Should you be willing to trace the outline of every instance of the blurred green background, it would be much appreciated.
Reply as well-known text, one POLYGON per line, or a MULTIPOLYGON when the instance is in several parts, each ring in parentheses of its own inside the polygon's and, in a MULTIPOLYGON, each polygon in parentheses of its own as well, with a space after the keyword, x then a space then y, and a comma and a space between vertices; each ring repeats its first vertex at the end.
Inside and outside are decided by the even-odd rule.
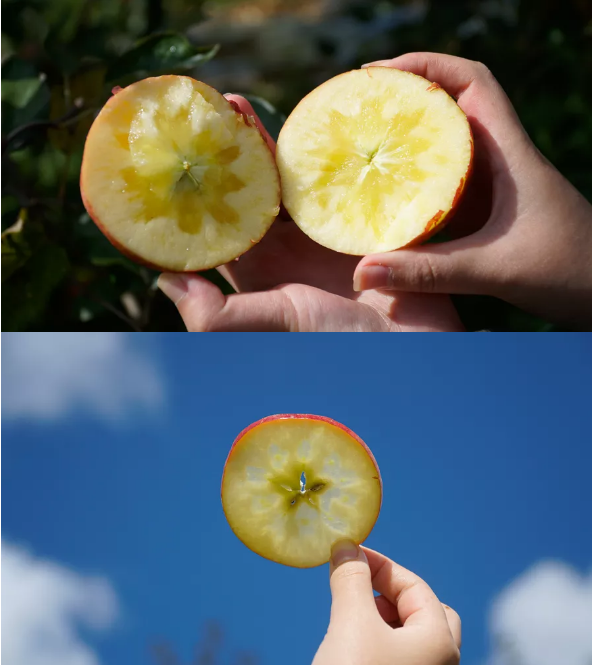
MULTIPOLYGON (((85 135, 112 88, 158 73, 187 72, 223 92, 247 93, 269 101, 278 112, 261 101, 256 106, 274 134, 284 117, 306 93, 333 75, 365 63, 409 51, 424 50, 454 54, 486 63, 507 91, 535 144, 590 201, 592 197, 592 3, 588 0, 414 0, 409 2, 342 0, 46 0, 2 0, 2 310, 4 330, 68 331, 89 330, 184 331, 184 326, 174 307, 155 287, 156 273, 133 264, 111 247, 88 218, 81 201, 78 180, 85 135)), ((492 298, 465 296, 454 298, 468 330, 552 331, 558 328, 492 298)), ((207 275, 222 284, 214 270, 207 275)))

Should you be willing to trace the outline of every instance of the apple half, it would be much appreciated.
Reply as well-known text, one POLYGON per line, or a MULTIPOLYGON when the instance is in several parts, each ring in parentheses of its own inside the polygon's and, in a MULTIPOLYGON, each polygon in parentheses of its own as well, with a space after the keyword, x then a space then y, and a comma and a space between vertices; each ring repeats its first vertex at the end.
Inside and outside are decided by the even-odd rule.
POLYGON ((91 127, 85 145, 80 183, 83 202, 89 214, 113 245, 132 258, 157 269, 182 272, 203 270, 223 264, 241 255, 262 238, 278 214, 280 201, 279 179, 273 157, 258 129, 214 89, 189 77, 169 75, 144 79, 116 92, 105 105, 91 127))
POLYGON ((278 138, 276 157, 281 179, 283 203, 298 226, 317 243, 339 252, 358 255, 389 251, 419 243, 441 228, 458 204, 472 166, 473 144, 471 129, 466 116, 456 103, 440 86, 412 73, 384 67, 370 67, 336 76, 315 89, 298 104, 285 123, 278 138))
POLYGON ((359 544, 367 538, 379 514, 382 497, 382 483, 377 464, 370 450, 358 436, 342 424, 322 416, 302 414, 271 415, 252 424, 239 434, 230 451, 224 469, 221 492, 223 509, 233 531, 244 544, 259 555, 284 565, 305 568, 321 565, 330 559, 331 547, 336 541, 346 538, 359 544))

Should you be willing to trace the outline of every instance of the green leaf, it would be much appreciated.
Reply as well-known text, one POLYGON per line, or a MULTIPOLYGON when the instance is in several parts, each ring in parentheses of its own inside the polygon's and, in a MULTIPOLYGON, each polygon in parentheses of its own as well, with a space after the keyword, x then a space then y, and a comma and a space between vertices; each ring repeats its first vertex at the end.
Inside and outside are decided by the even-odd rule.
POLYGON ((261 121, 274 140, 277 141, 279 133, 285 122, 286 117, 280 112, 270 103, 266 100, 257 96, 245 94, 244 97, 250 102, 261 121))
POLYGON ((58 82, 62 76, 74 76, 83 67, 91 66, 107 59, 111 54, 109 42, 111 36, 108 30, 99 26, 93 27, 82 27, 77 31, 73 40, 67 43, 60 40, 59 36, 55 31, 51 31, 44 43, 44 50, 51 65, 53 74, 52 81, 58 82))
POLYGON ((38 76, 38 70, 31 63, 12 55, 11 55, 2 61, 1 72, 2 70, 2 81, 10 80, 11 81, 18 81, 29 78, 34 78, 38 76))
POLYGON ((2 270, 3 292, 2 307, 3 329, 10 331, 24 331, 45 311, 52 292, 67 273, 69 264, 65 250, 47 239, 41 225, 33 221, 28 221, 26 211, 23 210, 16 223, 2 234, 2 270))
POLYGON ((21 331, 25 330, 44 313, 53 290, 61 281, 68 271, 68 261, 66 253, 61 247, 48 242, 39 247, 30 261, 16 273, 3 290, 2 309, 3 329, 9 331, 21 331))
POLYGON ((23 232, 26 216, 26 210, 22 209, 16 222, 2 233, 1 240, 2 272, 2 282, 12 276, 15 271, 27 262, 33 252, 29 241, 23 232))
POLYGON ((74 224, 74 236, 77 250, 84 255, 87 262, 93 265, 101 267, 108 267, 118 265, 123 267, 136 274, 139 274, 141 269, 139 265, 127 258, 112 245, 85 212, 74 224))
POLYGON ((21 79, 16 81, 6 80, 2 80, 1 93, 1 97, 2 101, 7 102, 16 108, 21 109, 25 108, 34 96, 45 80, 45 76, 41 75, 37 77, 21 79))
POLYGON ((57 39, 63 43, 69 43, 75 36, 85 10, 85 3, 78 0, 53 0, 47 6, 47 10, 46 19, 48 24, 52 26, 52 30, 55 34, 57 39))
POLYGON ((121 82, 131 78, 140 78, 144 76, 176 72, 190 69, 211 59, 218 51, 219 46, 207 47, 194 47, 184 36, 173 33, 162 33, 152 35, 141 40, 130 50, 117 59, 108 69, 106 78, 109 83, 121 82))
POLYGON ((14 47, 12 41, 8 35, 3 32, 1 34, 1 56, 3 60, 14 53, 14 47))
MULTIPOLYGON (((34 121, 47 119, 49 107, 50 93, 47 85, 44 80, 24 107, 19 109, 11 104, 2 102, 2 130, 3 134, 7 134, 18 128, 34 121)), ((32 134, 28 132, 18 139, 11 142, 11 148, 18 149, 22 148, 28 136, 29 140, 32 134)))
POLYGON ((44 74, 37 71, 33 65, 14 56, 10 56, 2 63, 2 83, 1 90, 2 112, 2 133, 7 134, 19 127, 35 120, 46 117, 49 101, 49 88, 44 74))
POLYGON ((19 202, 15 195, 7 194, 1 196, 2 233, 3 232, 13 225, 18 216, 19 210, 19 202))
POLYGON ((68 121, 67 125, 59 128, 53 128, 48 131, 48 137, 53 146, 68 154, 76 148, 83 145, 94 119, 93 108, 101 106, 104 101, 102 97, 106 67, 101 63, 95 63, 79 69, 77 73, 67 79, 67 86, 59 85, 53 86, 51 90, 50 113, 50 119, 54 122, 63 118, 72 113, 77 114, 75 103, 81 108, 87 109, 68 121))

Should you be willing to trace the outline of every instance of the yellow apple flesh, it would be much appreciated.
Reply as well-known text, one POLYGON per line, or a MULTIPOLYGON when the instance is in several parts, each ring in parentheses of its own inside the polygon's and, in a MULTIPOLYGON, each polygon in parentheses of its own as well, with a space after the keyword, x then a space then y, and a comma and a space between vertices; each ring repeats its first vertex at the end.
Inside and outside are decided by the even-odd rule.
POLYGON ((220 94, 209 86, 188 77, 171 75, 145 79, 116 92, 103 108, 90 129, 85 145, 80 183, 83 200, 89 214, 103 232, 116 247, 137 261, 159 269, 171 271, 198 271, 224 264, 245 252, 261 239, 277 216, 280 202, 279 179, 273 157, 259 131, 220 94))
POLYGON ((281 178, 283 203, 298 226, 316 242, 338 252, 359 255, 388 251, 418 243, 433 234, 447 222, 459 201, 470 173, 473 155, 473 138, 468 120, 456 103, 440 86, 414 74, 384 67, 370 67, 340 75, 319 86, 300 102, 287 120, 278 139, 276 158, 281 178))
POLYGON ((329 560, 332 544, 345 537, 359 544, 367 538, 378 517, 382 498, 382 482, 376 461, 366 444, 348 428, 328 418, 304 414, 268 416, 246 428, 236 439, 225 463, 221 492, 223 509, 233 531, 244 544, 259 555, 285 565, 303 568, 321 565, 329 560))

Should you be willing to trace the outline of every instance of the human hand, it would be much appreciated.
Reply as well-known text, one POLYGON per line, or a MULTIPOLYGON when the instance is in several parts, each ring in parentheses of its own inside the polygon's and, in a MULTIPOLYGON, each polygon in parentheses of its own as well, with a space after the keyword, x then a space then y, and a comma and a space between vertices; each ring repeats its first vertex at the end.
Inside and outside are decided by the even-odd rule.
MULTIPOLYGON (((357 294, 353 289, 353 273, 360 258, 331 251, 308 238, 292 220, 279 217, 261 241, 244 255, 218 270, 239 293, 225 297, 218 287, 199 275, 164 274, 159 280, 159 286, 176 304, 189 331, 269 331, 330 332, 462 331, 463 327, 448 296, 429 294, 382 292, 372 289, 357 294)), ((249 102, 238 95, 226 95, 238 111, 254 118, 271 150, 275 153, 275 144, 257 117, 249 102)))
POLYGON ((538 151, 526 133, 502 88, 483 64, 456 57, 429 53, 410 53, 393 59, 372 64, 410 71, 438 83, 455 98, 469 119, 475 139, 475 169, 464 198, 448 228, 456 239, 450 242, 364 257, 355 271, 354 282, 357 289, 383 288, 428 293, 478 294, 496 296, 540 316, 590 330, 592 325, 592 206, 538 151))
POLYGON ((456 665, 460 662, 461 624, 458 614, 446 605, 441 604, 431 588, 419 577, 375 551, 355 546, 352 541, 341 541, 333 547, 330 574, 332 598, 331 616, 327 633, 313 661, 313 665, 456 665), (373 588, 381 594, 376 598, 373 594, 373 588))

